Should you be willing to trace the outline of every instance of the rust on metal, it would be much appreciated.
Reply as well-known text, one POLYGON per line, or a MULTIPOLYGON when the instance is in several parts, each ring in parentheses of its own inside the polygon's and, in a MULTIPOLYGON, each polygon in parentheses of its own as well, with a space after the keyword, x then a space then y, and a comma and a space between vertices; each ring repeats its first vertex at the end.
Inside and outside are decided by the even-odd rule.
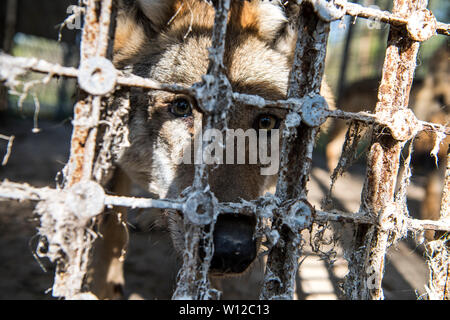
MULTIPOLYGON (((49 258, 58 265, 55 276, 54 295, 70 298, 85 297, 96 298, 81 289, 91 246, 97 235, 86 226, 106 205, 166 209, 185 211, 186 247, 178 283, 173 298, 206 299, 218 298, 221 294, 209 286, 208 271, 212 251, 211 238, 218 213, 244 212, 257 215, 259 220, 271 220, 271 230, 262 232, 271 243, 261 299, 292 299, 298 263, 304 242, 299 233, 314 223, 323 224, 331 221, 355 224, 354 245, 348 253, 350 271, 344 285, 348 299, 380 299, 384 297, 381 285, 387 248, 407 231, 436 230, 436 238, 430 245, 429 263, 431 279, 427 290, 429 298, 449 299, 449 233, 450 169, 448 162, 439 221, 417 220, 405 215, 404 204, 396 201, 395 192, 402 147, 422 130, 450 135, 450 128, 421 121, 407 108, 419 44, 437 33, 449 35, 450 26, 437 21, 427 7, 427 0, 395 0, 392 13, 362 6, 342 0, 315 0, 301 1, 298 37, 287 100, 269 101, 257 96, 232 92, 223 65, 227 19, 231 0, 215 0, 216 15, 208 74, 203 77, 203 83, 187 88, 178 84, 163 84, 151 79, 119 74, 111 63, 112 33, 115 27, 115 8, 113 0, 83 0, 85 17, 81 48, 81 67, 77 69, 64 67, 36 59, 16 58, 0 53, 0 79, 12 88, 19 84, 18 76, 30 71, 47 74, 49 79, 54 76, 78 78, 82 92, 74 110, 74 128, 71 143, 71 154, 65 172, 66 182, 63 189, 36 188, 7 181, 0 183, 0 198, 40 201, 37 210, 43 226, 42 233, 54 241, 49 258), (128 144, 126 129, 120 130, 128 120, 129 102, 127 89, 116 91, 116 85, 183 93, 197 98, 206 124, 204 130, 211 127, 226 128, 225 115, 234 100, 260 108, 273 107, 289 110, 282 132, 281 168, 276 193, 256 200, 239 203, 219 203, 212 192, 207 193, 209 169, 206 165, 197 166, 194 183, 181 200, 162 199, 158 200, 107 196, 101 186, 113 168, 114 144, 128 144), (324 68, 330 21, 342 18, 344 14, 390 23, 391 27, 375 114, 344 112, 340 110, 329 110, 320 92, 324 68), (322 211, 314 209, 308 201, 306 187, 311 171, 313 147, 319 128, 328 117, 345 119, 374 128, 368 160, 366 178, 359 213, 347 213, 329 209, 322 211), (124 103, 113 110, 103 110, 102 105, 111 94, 124 98, 124 103), (205 249, 205 258, 200 259, 198 248, 201 240, 205 249), (56 242, 60 233, 69 234, 68 241, 56 242), (111 130, 100 126, 101 120, 113 126, 111 130), (61 229, 54 233, 54 225, 61 229), (61 257, 61 250, 68 255, 61 257)), ((357 147, 353 144, 346 149, 357 147)))
MULTIPOLYGON (((312 152, 318 128, 309 126, 301 122, 302 116, 291 113, 285 123, 286 130, 283 130, 279 179, 277 185, 276 196, 281 203, 281 207, 274 211, 272 230, 279 233, 280 239, 271 249, 267 262, 264 286, 261 295, 261 299, 293 299, 295 280, 302 248, 302 238, 299 231, 289 221, 289 202, 295 199, 306 199, 306 184, 309 178, 312 161, 312 152)), ((289 83, 288 98, 302 98, 308 95, 319 95, 323 76, 327 42, 330 28, 329 23, 323 20, 315 13, 315 9, 311 3, 305 2, 300 7, 298 38, 294 58, 294 63, 289 83)), ((305 205, 297 214, 304 217, 305 223, 302 228, 309 227, 309 217, 312 213, 305 205)))
MULTIPOLYGON (((220 295, 215 289, 211 289, 208 274, 213 252, 213 236, 215 222, 219 213, 217 209, 218 200, 210 190, 208 178, 210 167, 204 163, 195 166, 194 180, 192 186, 185 193, 186 201, 183 207, 184 211, 185 237, 185 251, 183 255, 183 264, 180 271, 177 286, 172 299, 198 299, 202 300, 217 299, 220 295), (199 256, 201 242, 204 258, 199 256), (207 230, 204 225, 208 225, 207 230)), ((214 2, 215 13, 214 26, 212 32, 212 45, 210 49, 208 73, 203 78, 203 82, 194 87, 196 100, 202 113, 202 130, 226 128, 226 114, 231 106, 233 97, 230 83, 225 75, 224 64, 225 40, 231 0, 219 0, 214 2)))
POLYGON ((425 41, 429 39, 436 34, 437 26, 437 22, 432 12, 426 9, 422 9, 414 12, 409 18, 407 25, 407 30, 411 39, 417 41, 425 41))
MULTIPOLYGON (((69 187, 80 181, 82 177, 84 160, 84 150, 85 144, 89 134, 89 130, 90 129, 78 126, 78 128, 74 129, 72 136, 71 145, 71 156, 68 163, 69 167, 72 168, 67 178, 67 182, 69 187)), ((81 115, 86 108, 86 101, 79 101, 74 108, 74 119, 80 119, 81 115)))
MULTIPOLYGON (((435 231, 434 241, 429 242, 427 245, 428 264, 430 271, 430 277, 427 289, 429 299, 450 300, 450 231, 435 231)), ((445 173, 443 190, 440 211, 440 221, 445 222, 449 222, 450 218, 450 154, 448 151, 447 156, 447 164, 445 173)))
MULTIPOLYGON (((102 95, 110 92, 114 88, 115 81, 105 83, 106 79, 114 75, 116 72, 113 66, 102 58, 106 57, 107 51, 110 44, 109 33, 110 35, 109 25, 112 9, 112 0, 99 1, 97 0, 89 0, 85 12, 85 21, 82 35, 81 50, 81 70, 78 75, 81 88, 96 94, 102 95), (91 84, 97 82, 99 76, 98 72, 105 81, 100 82, 101 86, 91 88, 91 84), (98 5, 101 5, 100 15, 98 9, 98 5), (83 70, 87 70, 87 74, 83 74, 83 70), (97 61, 101 62, 96 66, 97 61)), ((71 148, 71 156, 69 160, 67 179, 69 187, 82 180, 90 180, 92 177, 92 171, 98 127, 98 122, 100 118, 100 98, 95 98, 89 97, 83 98, 84 94, 81 94, 82 97, 75 107, 74 120, 74 125, 71 148)))
MULTIPOLYGON (((371 149, 369 153, 367 175, 362 198, 361 210, 367 214, 376 217, 384 215, 396 220, 395 215, 403 215, 400 211, 388 212, 394 204, 394 194, 399 168, 400 155, 403 143, 398 141, 408 137, 408 133, 403 137, 403 128, 393 128, 392 132, 396 133, 400 132, 400 137, 395 138, 382 127, 378 127, 374 130, 371 149)), ((414 73, 419 43, 409 38, 405 31, 399 28, 391 27, 383 70, 382 80, 379 88, 376 114, 382 114, 384 118, 392 118, 408 106, 408 101, 414 73)), ((390 233, 397 230, 386 229, 382 226, 388 222, 382 218, 380 227, 372 226, 368 228, 359 227, 356 233, 360 236, 353 249, 356 252, 360 251, 361 257, 353 257, 353 261, 358 263, 349 265, 351 275, 348 279, 359 284, 352 294, 352 298, 363 299, 383 299, 381 284, 384 268, 386 250, 391 243, 388 241, 390 233), (366 248, 361 251, 358 246, 366 248)), ((402 17, 407 17, 415 12, 426 8, 427 1, 400 0, 394 1, 393 14, 402 17)))

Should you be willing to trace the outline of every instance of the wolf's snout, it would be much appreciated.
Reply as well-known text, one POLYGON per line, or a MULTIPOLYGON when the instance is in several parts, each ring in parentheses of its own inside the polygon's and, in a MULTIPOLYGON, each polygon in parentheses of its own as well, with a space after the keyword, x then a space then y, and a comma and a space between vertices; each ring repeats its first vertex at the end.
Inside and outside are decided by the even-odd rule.
POLYGON ((213 236, 214 248, 214 254, 211 263, 210 272, 213 274, 225 274, 242 273, 248 268, 255 258, 257 253, 257 246, 256 239, 253 238, 256 223, 254 218, 241 215, 219 215, 215 227, 213 236))

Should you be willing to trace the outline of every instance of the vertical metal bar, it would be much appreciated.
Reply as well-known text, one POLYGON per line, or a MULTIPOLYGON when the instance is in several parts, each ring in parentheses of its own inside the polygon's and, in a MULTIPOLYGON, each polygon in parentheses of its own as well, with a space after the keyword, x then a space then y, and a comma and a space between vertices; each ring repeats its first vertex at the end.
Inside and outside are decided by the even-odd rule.
MULTIPOLYGON (((389 223, 397 224, 400 213, 394 206, 394 194, 399 168, 400 153, 404 142, 395 140, 389 132, 384 127, 375 127, 372 139, 372 143, 368 158, 367 174, 362 197, 361 211, 379 219, 379 225, 371 226, 358 226, 356 231, 355 242, 349 265, 349 272, 346 284, 346 290, 350 299, 384 299, 381 284, 384 271, 385 256, 387 248, 391 243, 390 238, 398 231, 389 227, 389 223)), ((404 29, 391 26, 381 82, 378 94, 378 102, 376 108, 376 115, 391 119, 395 112, 407 108, 416 62, 416 58, 420 43, 410 39, 404 29)), ((394 0, 393 14, 406 18, 415 11, 426 7, 427 0, 394 0)))
MULTIPOLYGON (((224 127, 223 121, 220 116, 230 108, 232 101, 232 92, 231 87, 225 73, 224 60, 225 44, 228 16, 231 0, 219 0, 215 2, 215 17, 212 38, 212 46, 209 50, 209 62, 208 73, 203 79, 200 90, 197 90, 197 102, 203 113, 203 130, 207 130, 213 128, 213 126, 220 127, 224 127)), ((202 163, 196 167, 194 182, 194 186, 206 187, 208 183, 208 175, 207 164, 202 163)))
MULTIPOLYGON (((337 93, 336 105, 341 107, 342 103, 344 90, 347 84, 347 79, 348 63, 350 59, 351 45, 356 27, 355 23, 353 23, 355 18, 350 17, 349 21, 348 30, 345 38, 344 47, 341 60, 341 64, 339 72, 338 88, 337 93)), ((354 1, 354 3, 358 3, 358 1, 354 1)))
POLYGON ((443 191, 441 202, 440 213, 440 219, 446 219, 450 218, 450 147, 448 148, 447 159, 447 165, 446 169, 444 182, 443 191))
MULTIPOLYGON (((442 242, 443 253, 441 261, 444 270, 442 273, 441 288, 443 296, 442 297, 443 300, 450 300, 450 235, 448 231, 447 233, 441 232, 436 232, 436 239, 442 242)), ((450 148, 448 148, 447 159, 447 164, 444 183, 442 199, 441 201, 440 218, 442 220, 450 220, 450 148)))
MULTIPOLYGON (((430 276, 427 288, 428 294, 428 299, 450 300, 450 236, 449 232, 437 231, 435 233, 435 240, 427 243, 427 247, 428 264, 430 271, 430 276)), ((441 200, 440 217, 441 220, 450 220, 450 147, 447 156, 447 165, 445 175, 442 198, 441 200)))
MULTIPOLYGON (((306 199, 307 192, 306 187, 312 164, 312 154, 316 135, 319 130, 315 127, 308 127, 305 123, 300 124, 301 116, 297 113, 291 113, 288 118, 286 127, 283 131, 279 180, 277 185, 276 196, 280 199, 281 205, 274 213, 272 228, 279 233, 280 238, 276 245, 271 249, 266 266, 266 278, 261 295, 261 299, 293 299, 296 273, 297 273, 302 240, 299 229, 291 229, 284 219, 293 201, 300 199, 304 200, 306 206, 300 206, 306 211, 295 213, 306 216, 312 212, 312 208, 307 204, 306 199)), ((330 28, 329 23, 321 20, 315 13, 311 3, 305 1, 301 6, 299 18, 299 29, 294 61, 289 83, 288 98, 300 98, 310 95, 318 95, 320 91, 324 69, 327 41, 330 28)))
MULTIPOLYGON (((40 203, 40 214, 46 217, 49 210, 53 210, 56 204, 60 205, 60 217, 61 221, 67 221, 66 225, 62 223, 57 231, 70 239, 64 242, 64 246, 57 255, 52 257, 56 260, 57 264, 53 289, 53 296, 62 297, 69 299, 76 299, 85 289, 85 277, 87 273, 92 247, 96 235, 88 231, 84 222, 74 217, 75 213, 59 203, 65 199, 62 195, 60 199, 40 203)), ((101 115, 101 95, 91 95, 83 91, 81 98, 75 106, 72 137, 71 143, 70 158, 66 167, 64 189, 67 191, 81 181, 86 182, 92 179, 93 167, 95 158, 99 120, 101 115)), ((86 9, 85 22, 83 30, 81 49, 81 67, 91 58, 105 58, 109 48, 110 20, 113 0, 88 0, 86 9), (98 7, 102 8, 99 15, 98 7)), ((81 188, 79 192, 88 192, 86 188, 81 188)), ((83 212, 82 214, 94 214, 94 212, 83 212)), ((103 189, 99 188, 99 195, 103 193, 103 189)), ((81 205, 80 210, 88 210, 81 205)), ((83 194, 86 199, 89 195, 83 194)), ((44 229, 40 234, 45 234, 44 229)))
MULTIPOLYGON (((313 146, 319 128, 302 121, 302 109, 289 114, 283 133, 280 174, 276 194, 280 207, 274 210, 272 230, 280 235, 278 242, 270 251, 266 271, 266 276, 261 299, 292 299, 302 242, 300 231, 311 224, 313 209, 306 200, 307 193, 306 186, 311 169, 313 146), (288 220, 294 214, 306 221, 299 227, 294 227, 288 220)), ((368 159, 368 167, 362 200, 361 211, 379 220, 378 225, 357 225, 355 240, 346 287, 351 299, 383 299, 381 284, 386 251, 396 233, 401 213, 395 206, 395 186, 397 179, 401 149, 405 142, 394 138, 385 126, 378 126, 375 130, 368 159)), ((208 272, 212 249, 212 234, 217 213, 217 202, 210 190, 208 181, 209 167, 205 164, 196 165, 194 184, 187 194, 186 204, 194 204, 191 215, 207 214, 212 219, 207 232, 206 223, 195 222, 185 215, 186 231, 186 248, 183 265, 174 298, 208 299, 213 297, 213 291, 209 287, 208 272), (201 258, 199 252, 200 242, 205 249, 205 257, 201 258), (199 207, 207 208, 206 213, 200 213, 199 207)), ((300 99, 319 95, 323 75, 329 24, 317 15, 313 7, 314 1, 302 1, 299 22, 299 32, 288 94, 288 99, 300 99)), ((407 108, 419 43, 410 39, 403 27, 391 27, 376 111, 377 115, 385 119, 395 117, 395 113, 407 108)), ((231 105, 232 91, 225 73, 223 62, 228 15, 231 0, 216 0, 216 13, 210 55, 210 66, 202 84, 195 88, 199 105, 204 114, 203 130, 215 127, 226 128, 225 115, 231 105)), ((70 158, 67 169, 65 190, 81 181, 102 180, 104 173, 95 174, 93 167, 99 135, 98 126, 101 115, 102 94, 90 94, 86 91, 76 106, 70 158)), ((83 0, 87 5, 81 52, 81 66, 92 58, 108 58, 111 53, 110 35, 114 27, 113 0, 83 0)), ((87 236, 85 225, 75 225, 73 238, 80 241, 74 246, 77 253, 58 262, 55 279, 54 294, 68 298, 76 297, 81 291, 87 262, 86 257, 91 249, 90 242, 96 235, 87 236)), ((439 251, 434 251, 431 263, 437 263, 439 270, 431 268, 431 286, 445 298, 450 299, 448 233, 436 232, 439 251)), ((395 0, 393 14, 406 20, 413 12, 426 7, 428 0, 395 0)), ((65 193, 61 193, 46 203, 42 201, 39 211, 44 215, 55 211, 66 213, 65 193)), ((447 169, 441 207, 441 219, 449 219, 450 183, 450 162, 448 158, 447 169)), ((66 227, 62 224, 59 231, 65 235, 66 227)), ((128 115, 118 112, 117 117, 123 119, 128 115)), ((84 195, 89 194, 88 189, 81 189, 84 195)), ((189 209, 187 205, 183 205, 183 209, 189 209)))
MULTIPOLYGON (((74 112, 74 127, 72 135, 70 158, 68 164, 68 171, 66 176, 67 182, 67 188, 82 180, 90 180, 92 177, 92 169, 95 156, 95 149, 98 130, 98 123, 100 119, 101 97, 97 96, 93 97, 82 94, 83 98, 76 104, 74 112)), ((95 57, 106 57, 110 44, 109 40, 110 28, 109 24, 112 10, 112 0, 102 0, 101 5, 100 17, 98 14, 97 5, 101 2, 98 0, 89 0, 88 5, 86 9, 85 20, 82 36, 80 65, 82 66, 89 59, 95 57)))
MULTIPOLYGON (((216 206, 217 202, 209 187, 209 166, 202 161, 195 168, 194 182, 187 196, 187 204, 184 211, 185 233, 185 252, 183 256, 183 265, 179 273, 179 278, 173 299, 196 299, 205 300, 217 298, 218 293, 210 288, 208 273, 213 251, 212 235, 216 218, 218 213, 216 206), (200 244, 204 255, 200 258, 200 244), (208 230, 204 229, 207 222, 208 230)), ((225 40, 227 27, 228 15, 231 0, 219 0, 214 2, 215 12, 215 19, 212 34, 212 45, 209 57, 210 62, 207 75, 203 76, 203 83, 198 87, 196 93, 197 103, 202 112, 202 128, 198 128, 204 131, 212 128, 221 129, 226 128, 225 118, 221 116, 228 111, 232 102, 232 90, 229 82, 225 74, 224 63, 225 40)), ((203 157, 203 147, 201 147, 201 157, 203 157)))

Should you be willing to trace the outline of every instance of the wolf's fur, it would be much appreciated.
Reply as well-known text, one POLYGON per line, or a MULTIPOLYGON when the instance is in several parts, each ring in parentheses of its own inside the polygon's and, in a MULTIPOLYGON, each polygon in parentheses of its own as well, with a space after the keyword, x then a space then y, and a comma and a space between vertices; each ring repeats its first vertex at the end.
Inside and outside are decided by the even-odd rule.
MULTIPOLYGON (((214 22, 214 8, 204 0, 142 0, 136 1, 122 0, 117 20, 114 51, 114 62, 117 67, 140 76, 154 79, 163 83, 176 83, 189 86, 201 81, 208 68, 208 49, 211 45, 211 33, 214 22)), ((290 21, 296 20, 288 16, 281 2, 262 0, 247 1, 232 1, 228 25, 224 62, 233 91, 249 94, 256 94, 268 99, 285 99, 286 95, 296 38, 290 21)), ((121 151, 118 160, 119 167, 133 180, 157 197, 177 199, 180 193, 193 183, 194 165, 179 165, 173 160, 179 157, 184 142, 197 134, 193 125, 195 119, 201 119, 201 113, 194 109, 192 118, 175 118, 168 110, 171 104, 179 95, 161 91, 147 91, 135 89, 132 93, 129 132, 130 147, 121 151)), ((275 182, 275 177, 260 176, 260 165, 220 165, 211 173, 210 180, 211 189, 220 202, 256 199, 275 182)), ((283 119, 285 112, 280 110, 261 110, 241 104, 233 105, 228 121, 228 128, 246 130, 252 127, 254 121, 259 115, 269 113, 283 119)), ((115 279, 110 272, 121 272, 117 257, 108 262, 111 267, 103 268, 104 276, 96 275, 92 281, 101 299, 114 297, 118 285, 123 285, 123 277, 119 273, 115 279)), ((183 251, 184 237, 182 213, 166 212, 161 214, 171 233, 176 251, 183 251)), ((127 245, 116 238, 115 252, 127 245)), ((330 97, 330 90, 324 85, 323 94, 330 97)), ((122 227, 116 223, 118 232, 123 232, 122 227)), ((107 243, 108 239, 103 238, 101 243, 107 243)), ((100 252, 105 245, 100 244, 100 252)), ((296 12, 291 7, 289 12, 296 12)))

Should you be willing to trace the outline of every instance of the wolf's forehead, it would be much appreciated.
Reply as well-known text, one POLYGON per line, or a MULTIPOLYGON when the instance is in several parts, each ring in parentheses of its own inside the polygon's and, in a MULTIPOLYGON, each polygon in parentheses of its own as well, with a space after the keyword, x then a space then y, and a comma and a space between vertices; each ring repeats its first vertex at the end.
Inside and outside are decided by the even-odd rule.
MULTIPOLYGON (((227 46, 224 59, 227 75, 235 91, 265 95, 269 92, 276 92, 280 95, 284 95, 286 91, 289 73, 289 69, 286 56, 271 48, 264 42, 260 41, 257 37, 247 36, 237 36, 236 41, 232 41, 232 45, 227 46)), ((197 82, 202 81, 202 76, 207 73, 209 62, 209 54, 208 49, 211 45, 211 38, 204 36, 188 37, 183 43, 174 43, 168 46, 152 69, 151 76, 165 83, 179 83, 190 86, 197 82)))
POLYGON ((258 94, 266 98, 273 98, 274 94, 281 98, 286 94, 290 69, 288 65, 288 60, 286 56, 268 46, 267 43, 261 41, 256 37, 250 37, 228 52, 230 57, 225 57, 228 70, 228 75, 235 91, 247 93, 258 94))

